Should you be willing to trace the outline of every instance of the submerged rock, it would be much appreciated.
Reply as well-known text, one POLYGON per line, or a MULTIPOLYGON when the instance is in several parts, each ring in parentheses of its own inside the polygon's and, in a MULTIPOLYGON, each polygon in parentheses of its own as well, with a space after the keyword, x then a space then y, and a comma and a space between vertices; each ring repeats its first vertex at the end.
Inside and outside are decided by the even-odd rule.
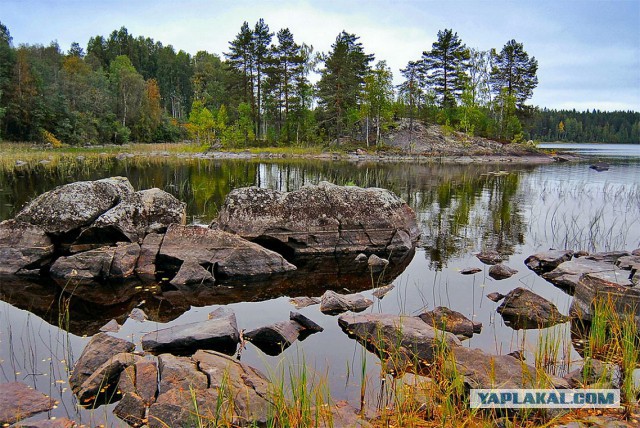
POLYGON ((16 220, 39 226, 47 233, 55 235, 64 234, 88 225, 127 196, 133 193, 133 188, 127 179, 123 177, 115 177, 101 180, 70 183, 40 195, 33 200, 15 216, 16 220))
POLYGON ((48 263, 53 255, 54 247, 51 240, 42 229, 37 226, 22 222, 13 220, 7 220, 0 223, 0 271, 0 275, 9 275, 18 273, 22 270, 29 270, 38 269, 48 263))
POLYGON ((374 302, 357 293, 345 295, 336 293, 328 289, 322 296, 320 306, 320 311, 329 314, 336 314, 348 311, 356 312, 360 312, 370 307, 374 302))
POLYGON ((550 250, 548 251, 534 254, 526 258, 524 264, 530 269, 539 274, 542 274, 550 271, 554 269, 564 262, 571 260, 574 251, 566 250, 550 250))
POLYGON ((269 247, 287 256, 292 255, 351 252, 355 253, 391 251, 395 253, 402 253, 411 250, 418 241, 420 233, 415 214, 407 204, 388 190, 376 188, 365 189, 353 186, 338 186, 325 182, 316 185, 309 185, 289 193, 254 187, 235 189, 229 193, 216 221, 218 227, 269 247))
POLYGON ((589 168, 594 170, 598 172, 608 171, 610 167, 609 164, 602 162, 597 162, 599 163, 592 164, 589 168))
POLYGON ((496 311, 501 314, 508 325, 515 329, 539 328, 548 327, 560 323, 566 322, 568 318, 560 313, 554 304, 550 302, 546 299, 524 288, 518 287, 507 294, 504 300, 496 311))
POLYGON ((446 307, 438 307, 431 311, 423 313, 417 316, 431 326, 438 329, 452 333, 459 337, 462 336, 466 338, 470 338, 476 333, 480 333, 482 328, 482 323, 474 322, 470 320, 462 314, 460 312, 454 311, 446 307))
POLYGON ((0 423, 4 426, 8 426, 20 420, 45 411, 52 410, 55 401, 25 384, 20 382, 12 382, 0 384, 0 423))
POLYGON ((286 261, 281 255, 235 235, 220 230, 216 230, 195 226, 183 226, 174 224, 169 227, 164 237, 159 251, 158 258, 163 264, 168 266, 173 265, 178 267, 187 260, 195 261, 207 270, 212 269, 215 273, 225 276, 252 276, 286 272, 296 270, 295 266, 286 261))

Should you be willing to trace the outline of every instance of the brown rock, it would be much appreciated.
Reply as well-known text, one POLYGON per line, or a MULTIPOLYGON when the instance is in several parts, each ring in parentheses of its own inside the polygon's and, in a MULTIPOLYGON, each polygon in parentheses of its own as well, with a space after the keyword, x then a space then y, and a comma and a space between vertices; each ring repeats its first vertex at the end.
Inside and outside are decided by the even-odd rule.
POLYGON ((278 322, 273 324, 255 329, 244 333, 243 336, 244 337, 268 355, 277 355, 296 341, 303 328, 300 324, 295 321, 290 320, 288 321, 278 322))
POLYGON ((477 273, 482 272, 482 269, 478 268, 466 268, 461 270, 461 274, 466 275, 471 275, 477 273))
POLYGON ((294 297, 296 298, 291 298, 290 301, 297 308, 295 309, 300 309, 302 308, 320 303, 321 299, 317 297, 294 297))
POLYGON ((195 260, 191 259, 187 259, 182 264, 178 272, 170 282, 171 284, 176 286, 197 284, 214 283, 214 278, 212 272, 206 269, 195 260))
POLYGON ((155 400, 158 390, 158 369, 156 361, 146 360, 135 363, 135 386, 137 393, 144 403, 147 406, 151 405, 155 400))
POLYGON ((17 428, 73 428, 78 426, 77 423, 67 418, 62 417, 62 418, 51 419, 41 420, 30 422, 24 422, 14 425, 17 428))
POLYGON ((54 247, 50 239, 43 230, 36 226, 13 220, 7 220, 0 223, 0 261, 0 275, 8 275, 15 274, 22 270, 38 269, 48 262, 53 254, 54 247))
POLYGON ((91 403, 103 392, 118 384, 121 373, 125 368, 135 363, 138 357, 130 353, 120 353, 111 357, 93 372, 78 388, 74 388, 74 392, 80 401, 82 405, 87 405, 91 403))
POLYGON ((121 279, 129 277, 134 274, 135 267, 140 254, 140 247, 138 243, 127 243, 119 242, 115 248, 113 261, 108 275, 111 278, 121 279))
POLYGON ((494 265, 500 263, 504 260, 503 256, 497 252, 492 250, 483 251, 475 255, 482 263, 489 265, 494 265))
POLYGON ((142 277, 149 278, 154 278, 156 271, 156 258, 163 240, 164 236, 163 234, 150 233, 145 237, 141 246, 140 255, 135 270, 136 274, 142 277))
POLYGON ((498 292, 494 292, 487 294, 487 298, 488 298, 494 302, 498 302, 504 298, 505 296, 502 294, 498 292))
POLYGON ((207 376, 202 372, 198 370, 196 362, 188 357, 180 357, 169 354, 163 354, 158 357, 160 378, 159 387, 159 395, 165 393, 173 389, 186 391, 188 392, 192 389, 197 390, 206 389, 208 384, 207 376))
POLYGON ((0 424, 11 424, 28 417, 52 409, 54 404, 52 399, 41 393, 20 382, 6 383, 0 385, 0 424))
POLYGON ((372 301, 357 293, 355 294, 344 295, 336 293, 328 289, 322 296, 320 306, 320 311, 329 314, 336 314, 348 311, 356 312, 360 312, 370 307, 373 303, 372 301))
POLYGON ((122 398, 114 408, 113 413, 119 418, 131 426, 135 427, 139 427, 145 424, 146 407, 144 401, 141 397, 134 393, 129 392, 129 393, 124 394, 122 398))
POLYGON ((489 270, 489 276, 496 280, 501 280, 506 279, 512 276, 518 272, 518 271, 503 264, 499 263, 500 264, 493 265, 489 270))
POLYGON ((548 327, 560 323, 566 322, 568 318, 560 313, 554 304, 542 297, 524 288, 518 287, 507 294, 504 300, 496 311, 501 314, 509 326, 515 329, 539 328, 548 327))
POLYGON ((454 334, 459 337, 462 336, 466 338, 472 337, 474 333, 480 333, 482 328, 482 324, 471 321, 461 313, 450 309, 446 307, 438 307, 431 311, 423 313, 417 316, 431 326, 437 329, 443 330, 454 334))
POLYGON ((549 251, 533 254, 525 259, 525 265, 530 269, 539 274, 548 272, 554 269, 564 262, 571 260, 574 251, 566 250, 549 250, 549 251))

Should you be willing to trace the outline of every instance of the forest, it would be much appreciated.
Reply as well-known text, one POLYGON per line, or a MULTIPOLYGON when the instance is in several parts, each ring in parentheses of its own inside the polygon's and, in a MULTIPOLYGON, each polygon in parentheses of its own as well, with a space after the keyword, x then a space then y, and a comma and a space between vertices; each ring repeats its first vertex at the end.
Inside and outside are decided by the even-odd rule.
POLYGON ((374 146, 382 144, 383 135, 400 120, 420 121, 473 135, 514 143, 530 140, 545 141, 640 143, 640 112, 567 111, 533 107, 526 104, 538 84, 538 62, 515 40, 507 41, 502 48, 485 51, 467 47, 451 28, 438 31, 436 41, 401 70, 402 82, 396 86, 388 64, 367 52, 357 36, 344 31, 337 35, 329 53, 316 52, 313 46, 296 41, 288 28, 273 32, 262 18, 252 26, 245 21, 225 52, 219 54, 201 51, 193 55, 145 36, 132 36, 124 26, 107 36, 92 36, 85 47, 76 42, 64 53, 58 44, 14 46, 9 29, 0 22, 0 138, 5 140, 77 145, 136 142, 167 142, 185 140, 228 148, 261 145, 297 145, 352 143, 374 146))

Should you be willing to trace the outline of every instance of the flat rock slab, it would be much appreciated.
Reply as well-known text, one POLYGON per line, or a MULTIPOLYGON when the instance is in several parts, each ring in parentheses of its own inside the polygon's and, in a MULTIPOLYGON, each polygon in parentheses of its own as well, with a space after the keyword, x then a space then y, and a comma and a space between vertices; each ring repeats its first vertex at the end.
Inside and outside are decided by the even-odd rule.
POLYGON ((275 323, 270 325, 258 328, 244 333, 243 336, 257 347, 267 354, 273 356, 278 355, 282 352, 298 339, 300 332, 304 329, 300 324, 295 321, 290 320, 275 323))
POLYGON ((348 336, 356 339, 368 349, 378 355, 382 354, 394 357, 398 356, 406 362, 411 363, 416 361, 427 364, 433 363, 439 344, 444 343, 449 347, 455 347, 460 346, 460 341, 456 336, 448 332, 438 331, 417 317, 374 313, 365 314, 343 314, 338 319, 338 324, 348 336))
POLYGON ((13 425, 16 428, 73 428, 78 426, 77 423, 67 418, 61 417, 63 418, 49 419, 39 420, 31 422, 26 422, 13 425))
POLYGON ((317 297, 295 297, 288 300, 297 308, 295 309, 300 309, 309 306, 318 304, 321 302, 321 298, 317 297))
POLYGON ((501 314, 509 326, 515 329, 540 328, 548 327, 556 324, 566 322, 568 318, 560 313, 555 305, 544 298, 524 288, 518 287, 507 294, 501 304, 496 311, 501 314))
POLYGON ((41 228, 30 224, 13 220, 7 220, 0 223, 0 261, 0 275, 10 275, 15 274, 24 269, 38 269, 47 262, 52 257, 54 249, 53 243, 41 228))
POLYGON ((543 274, 552 270, 559 266, 560 264, 571 260, 574 251, 566 250, 551 250, 534 254, 526 258, 524 264, 530 269, 539 274, 543 274))
POLYGON ((555 285, 568 290, 573 291, 578 283, 583 274, 595 272, 604 272, 614 270, 615 266, 607 262, 594 260, 583 257, 561 263, 558 267, 553 270, 542 275, 543 278, 555 285))
POLYGON ((49 234, 64 234, 88 225, 119 202, 123 198, 132 193, 134 189, 125 177, 114 177, 107 179, 92 181, 70 183, 40 195, 33 200, 15 216, 16 220, 36 225, 49 234))
POLYGON ((358 293, 345 295, 336 293, 328 289, 322 296, 320 306, 320 311, 329 314, 337 314, 348 311, 357 312, 363 311, 372 305, 373 301, 364 297, 364 296, 358 293))
POLYGON ((417 316, 428 324, 437 329, 443 330, 454 334, 459 337, 462 336, 466 338, 472 337, 474 333, 480 333, 482 328, 482 323, 473 322, 462 314, 460 312, 454 311, 446 307, 438 307, 431 311, 423 313, 417 316))
POLYGON ((41 393, 20 382, 6 383, 0 385, 0 424, 11 424, 33 415, 53 409, 54 403, 52 399, 41 393))
POLYGON ((519 272, 517 270, 500 263, 495 265, 491 266, 488 273, 490 277, 496 280, 501 280, 509 278, 519 272))
POLYGON ((307 185, 295 191, 288 192, 252 187, 232 190, 228 195, 216 221, 218 227, 253 241, 273 244, 272 248, 295 255, 329 253, 367 253, 389 251, 400 253, 412 250, 419 238, 420 232, 414 211, 403 201, 388 190, 376 188, 361 188, 354 186, 338 186, 324 181, 317 185, 307 185))
POLYGON ((239 334, 235 320, 235 314, 232 319, 228 318, 215 318, 203 321, 179 325, 150 332, 141 337, 143 350, 155 353, 171 352, 176 353, 188 353, 197 349, 214 349, 231 355, 236 351, 239 340, 239 334))
POLYGON ((281 255, 246 240, 237 235, 218 230, 195 226, 171 225, 166 232, 160 248, 157 261, 162 260, 166 264, 175 264, 178 268, 185 260, 193 260, 208 270, 213 267, 215 273, 225 276, 247 276, 266 275, 291 271, 297 268, 285 260, 281 255))
POLYGON ((460 271, 461 274, 466 275, 472 275, 483 271, 479 268, 465 268, 460 271))

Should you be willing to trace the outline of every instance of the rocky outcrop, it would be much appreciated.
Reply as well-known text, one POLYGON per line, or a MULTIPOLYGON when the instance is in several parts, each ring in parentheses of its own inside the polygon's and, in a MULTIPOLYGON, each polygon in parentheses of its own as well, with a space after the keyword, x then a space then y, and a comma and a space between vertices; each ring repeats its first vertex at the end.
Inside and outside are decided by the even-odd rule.
POLYGON ((75 254, 65 257, 59 257, 52 265, 50 271, 52 277, 67 280, 73 279, 81 281, 85 280, 114 279, 123 279, 132 276, 140 253, 140 246, 136 243, 127 243, 123 242, 113 247, 104 247, 75 254))
POLYGON ((530 269, 539 274, 543 274, 552 270, 559 266, 560 264, 570 260, 573 255, 573 251, 567 250, 549 250, 549 251, 533 254, 525 259, 525 265, 530 269))
POLYGON ((507 294, 497 310, 503 317, 508 325, 515 329, 539 328, 548 327, 559 323, 566 322, 568 318, 560 313, 555 305, 544 298, 524 288, 518 287, 507 294))
POLYGON ((431 326, 435 328, 449 332, 459 337, 468 338, 472 337, 473 335, 481 332, 482 327, 482 323, 474 322, 470 320, 462 314, 460 312, 454 311, 446 307, 438 307, 431 311, 425 312, 417 316, 431 326))
POLYGON ((215 230, 196 226, 171 225, 166 232, 159 251, 158 258, 166 266, 174 266, 179 268, 184 262, 189 260, 197 262, 206 270, 212 269, 215 275, 228 276, 253 276, 287 272, 297 269, 279 254, 264 248, 257 244, 248 241, 236 235, 219 230, 215 230))
POLYGON ((54 405, 54 400, 39 392, 20 382, 14 382, 0 384, 0 424, 3 426, 8 426, 20 420, 36 414, 47 411, 52 409, 54 405))
POLYGON ((353 186, 338 186, 325 182, 316 185, 309 185, 289 193, 254 187, 236 189, 229 193, 216 221, 217 227, 262 244, 287 256, 310 254, 377 252, 403 253, 412 249, 418 241, 420 233, 413 210, 403 201, 388 190, 373 188, 365 189, 353 186))
POLYGON ((337 314, 348 311, 356 312, 360 312, 370 307, 374 302, 357 293, 345 295, 336 293, 328 289, 321 297, 320 308, 321 312, 329 314, 337 314))
POLYGON ((210 349, 229 354, 234 353, 240 340, 235 314, 229 310, 221 310, 212 318, 205 321, 190 323, 152 331, 142 336, 142 346, 144 350, 156 353, 170 352, 177 353, 187 353, 200 349, 210 349))
POLYGON ((582 257, 561 263, 558 267, 542 275, 544 279, 561 288, 566 289, 571 292, 574 291, 582 275, 587 273, 604 272, 614 270, 615 266, 610 263, 603 261, 599 261, 585 257, 582 257))
POLYGON ((89 225, 101 215, 113 207, 123 199, 135 191, 127 179, 123 177, 115 177, 96 181, 78 182, 67 184, 40 195, 33 200, 15 216, 16 220, 38 226, 47 233, 55 235, 65 234, 89 225))
POLYGON ((7 220, 0 223, 0 261, 0 275, 10 275, 27 271, 38 270, 49 261, 53 255, 54 247, 51 240, 40 227, 19 221, 13 220, 7 220))

